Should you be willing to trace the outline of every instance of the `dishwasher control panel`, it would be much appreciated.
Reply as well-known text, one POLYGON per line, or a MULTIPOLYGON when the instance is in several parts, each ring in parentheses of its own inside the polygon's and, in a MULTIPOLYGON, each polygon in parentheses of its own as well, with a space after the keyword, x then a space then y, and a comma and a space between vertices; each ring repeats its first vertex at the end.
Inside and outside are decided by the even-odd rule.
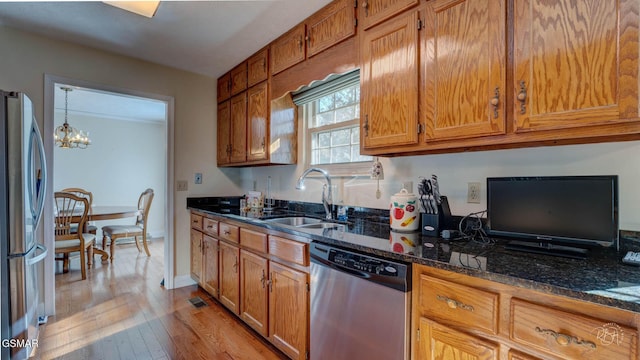
POLYGON ((399 276, 399 271, 398 267, 404 265, 387 262, 381 259, 374 258, 340 250, 334 249, 329 250, 328 260, 334 263, 342 266, 346 268, 379 275, 395 277, 399 276))

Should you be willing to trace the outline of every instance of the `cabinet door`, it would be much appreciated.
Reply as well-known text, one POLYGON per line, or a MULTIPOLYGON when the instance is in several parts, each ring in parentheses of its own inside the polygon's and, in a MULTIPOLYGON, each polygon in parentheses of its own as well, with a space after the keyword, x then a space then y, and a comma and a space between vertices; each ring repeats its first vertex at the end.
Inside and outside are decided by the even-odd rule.
POLYGON ((418 16, 416 11, 388 21, 364 33, 361 46, 361 146, 365 149, 403 145, 410 145, 418 143, 418 16))
POLYGON ((487 360, 499 358, 499 345, 484 340, 470 335, 465 334, 441 325, 426 318, 422 317, 419 320, 419 331, 420 337, 418 341, 419 345, 417 350, 416 359, 421 360, 444 359, 468 359, 487 360))
POLYGON ((221 303, 234 313, 239 314, 239 248, 221 241, 219 244, 220 254, 220 284, 219 299, 221 303))
POLYGON ((231 147, 230 138, 231 127, 230 108, 230 101, 225 101, 225 102, 218 104, 217 117, 217 165, 223 165, 228 164, 230 160, 231 147))
POLYGON ((269 338, 272 343, 292 359, 304 359, 308 348, 308 320, 309 308, 308 275, 271 261, 270 266, 269 323, 269 338))
POLYGON ((268 141, 268 118, 270 113, 269 108, 267 81, 262 83, 251 88, 247 91, 248 99, 248 132, 247 136, 248 142, 248 150, 247 161, 263 160, 267 159, 268 155, 267 151, 268 141))
POLYGON ((424 53, 424 74, 425 90, 422 98, 426 127, 426 141, 437 139, 465 138, 505 133, 505 114, 504 107, 506 92, 505 72, 506 68, 506 37, 505 33, 506 19, 506 11, 505 0, 467 0, 454 2, 442 0, 429 2, 425 14, 424 53))
POLYGON ((263 336, 268 337, 268 332, 267 322, 268 314, 268 260, 244 250, 241 250, 240 260, 241 288, 241 307, 240 316, 246 323, 263 336))
POLYGON ((365 30, 385 20, 402 11, 418 4, 420 0, 365 0, 357 2, 360 4, 359 20, 365 30))
POLYGON ((190 229, 190 266, 191 278, 195 281, 200 283, 201 279, 202 269, 202 240, 203 236, 202 233, 194 229, 190 229))
POLYGON ((247 100, 247 96, 246 92, 242 92, 242 93, 231 98, 230 105, 230 117, 231 127, 230 140, 231 146, 230 163, 239 163, 246 162, 246 148, 247 100))
POLYGON ((202 243, 203 247, 202 282, 201 280, 202 286, 210 295, 218 299, 219 279, 219 263, 218 256, 219 258, 218 240, 210 236, 204 235, 202 243))
POLYGON ((616 122, 621 119, 638 118, 638 10, 640 6, 637 0, 599 1, 580 1, 570 0, 546 1, 516 0, 515 4, 514 33, 514 61, 515 71, 513 88, 515 129, 520 132, 578 127, 616 122))
POLYGON ((304 60, 305 58, 305 47, 304 43, 305 33, 305 24, 300 24, 276 40, 271 45, 271 66, 272 76, 304 60))
POLYGON ((331 3, 321 10, 313 15, 306 21, 307 25, 307 55, 309 58, 318 53, 356 34, 356 26, 354 4, 354 0, 338 0, 331 3))
POLYGON ((239 93, 247 89, 247 64, 248 63, 244 62, 232 69, 230 73, 231 80, 231 96, 237 95, 239 93))
POLYGON ((248 82, 247 86, 250 87, 263 81, 268 79, 268 60, 269 50, 270 49, 266 48, 253 55, 247 62, 248 72, 247 79, 248 77, 247 83, 248 82))
POLYGON ((230 73, 226 73, 226 74, 217 79, 217 102, 219 103, 226 100, 230 99, 231 90, 230 73))

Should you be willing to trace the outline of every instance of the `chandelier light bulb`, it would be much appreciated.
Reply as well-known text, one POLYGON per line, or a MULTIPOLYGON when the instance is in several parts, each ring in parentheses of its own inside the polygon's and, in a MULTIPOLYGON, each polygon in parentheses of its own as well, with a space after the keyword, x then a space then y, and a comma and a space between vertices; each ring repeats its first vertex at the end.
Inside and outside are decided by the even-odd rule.
POLYGON ((58 126, 55 130, 54 133, 55 144, 62 148, 75 148, 86 149, 91 144, 88 131, 85 136, 84 131, 79 131, 68 124, 68 93, 74 89, 67 87, 60 87, 65 93, 65 117, 63 125, 58 126))

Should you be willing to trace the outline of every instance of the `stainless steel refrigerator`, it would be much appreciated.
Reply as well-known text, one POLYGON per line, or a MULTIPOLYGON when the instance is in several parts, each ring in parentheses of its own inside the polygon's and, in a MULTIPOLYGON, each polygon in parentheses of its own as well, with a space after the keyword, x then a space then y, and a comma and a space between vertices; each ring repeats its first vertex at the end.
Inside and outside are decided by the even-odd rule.
POLYGON ((38 336, 38 310, 40 295, 39 274, 42 261, 47 255, 47 248, 43 245, 38 226, 40 222, 44 204, 46 177, 46 169, 43 143, 34 114, 33 102, 23 93, 15 92, 7 92, 0 90, 0 248, 0 271, 1 311, 0 316, 2 339, 0 359, 27 359, 37 346, 38 336))

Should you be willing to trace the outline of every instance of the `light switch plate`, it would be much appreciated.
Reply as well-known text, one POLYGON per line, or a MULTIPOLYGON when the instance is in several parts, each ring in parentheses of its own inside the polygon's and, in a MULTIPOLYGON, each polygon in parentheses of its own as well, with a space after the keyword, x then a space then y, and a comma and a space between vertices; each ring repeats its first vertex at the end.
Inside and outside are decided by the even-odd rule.
POLYGON ((202 184, 202 173, 195 173, 194 179, 194 183, 197 184, 202 184))
POLYGON ((177 191, 187 191, 188 189, 188 181, 184 180, 178 180, 177 183, 177 191))

